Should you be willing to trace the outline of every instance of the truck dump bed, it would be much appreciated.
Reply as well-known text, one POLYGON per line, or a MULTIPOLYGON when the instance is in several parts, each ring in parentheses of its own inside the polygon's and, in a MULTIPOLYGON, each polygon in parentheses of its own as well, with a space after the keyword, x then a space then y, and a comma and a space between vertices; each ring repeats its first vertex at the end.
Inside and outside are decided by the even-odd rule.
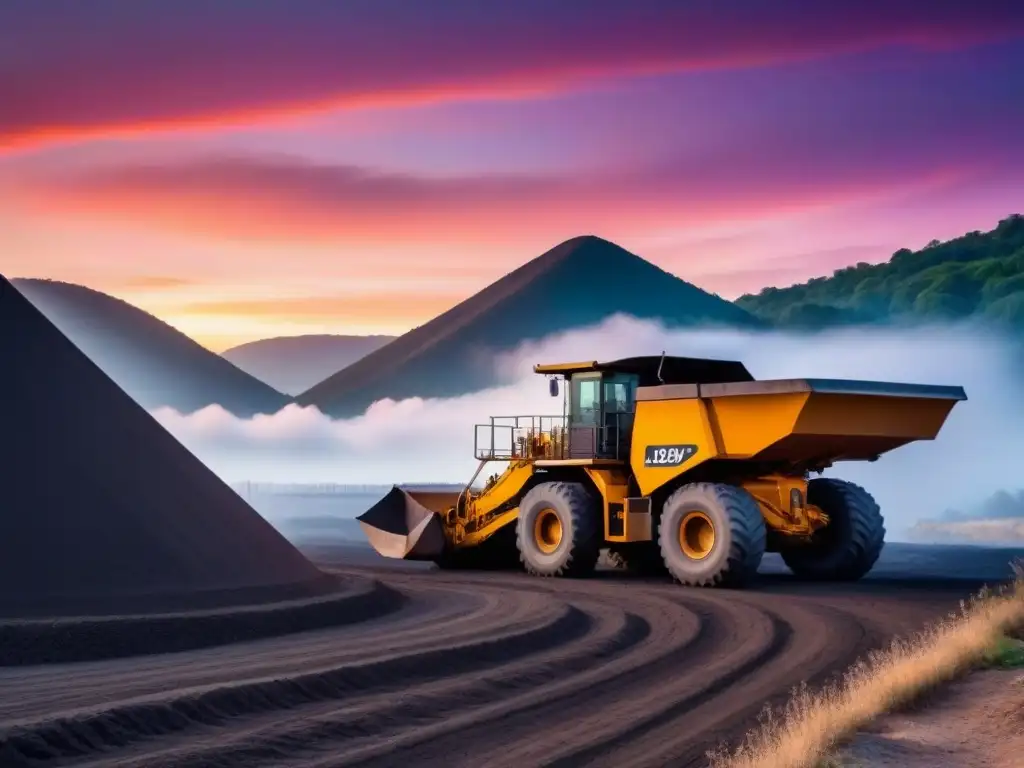
POLYGON ((914 441, 935 439, 956 402, 968 399, 962 387, 828 379, 789 379, 693 385, 693 397, 700 397, 706 405, 711 428, 721 456, 797 462, 819 460, 871 460, 888 451, 914 441))

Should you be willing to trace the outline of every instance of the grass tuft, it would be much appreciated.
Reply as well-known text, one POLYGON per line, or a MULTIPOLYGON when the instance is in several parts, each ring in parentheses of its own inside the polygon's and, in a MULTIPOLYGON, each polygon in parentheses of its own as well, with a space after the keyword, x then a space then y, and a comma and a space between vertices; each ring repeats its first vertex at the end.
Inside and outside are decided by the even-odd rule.
POLYGON ((961 610, 908 639, 895 639, 889 647, 872 653, 849 669, 840 681, 814 692, 805 684, 796 689, 788 702, 780 708, 765 708, 759 719, 759 724, 734 751, 720 750, 708 754, 712 768, 820 768, 837 765, 829 755, 843 742, 875 718, 909 704, 936 687, 978 667, 1024 664, 1024 644, 1009 640, 1008 635, 1024 627, 1024 563, 1014 565, 1016 577, 1011 585, 995 591, 986 588, 961 605, 961 610))
POLYGON ((996 640, 990 648, 984 655, 980 663, 984 668, 1009 669, 1024 668, 1024 641, 1004 635, 996 640))

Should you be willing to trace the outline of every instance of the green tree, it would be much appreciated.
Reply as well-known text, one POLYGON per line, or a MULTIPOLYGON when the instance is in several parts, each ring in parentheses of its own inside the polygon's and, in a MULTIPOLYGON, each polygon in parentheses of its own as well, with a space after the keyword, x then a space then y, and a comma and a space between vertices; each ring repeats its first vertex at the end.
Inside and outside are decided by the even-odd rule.
POLYGON ((1019 330, 1024 330, 1024 291, 1019 291, 1003 297, 989 305, 985 311, 986 317, 997 322, 1019 330))
POLYGON ((921 250, 899 249, 885 262, 876 264, 860 263, 785 288, 771 287, 736 300, 740 306, 769 321, 784 326, 817 327, 910 318, 922 320, 979 317, 1017 327, 1017 296, 1024 291, 1024 215, 1014 214, 1001 220, 993 230, 986 232, 974 231, 945 242, 934 240, 921 250))

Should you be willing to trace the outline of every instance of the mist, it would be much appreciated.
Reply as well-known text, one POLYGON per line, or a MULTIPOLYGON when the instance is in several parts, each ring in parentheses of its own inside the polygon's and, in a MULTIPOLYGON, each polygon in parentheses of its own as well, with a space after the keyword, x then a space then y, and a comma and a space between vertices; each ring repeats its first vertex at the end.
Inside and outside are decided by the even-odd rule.
MULTIPOLYGON (((370 484, 467 482, 477 465, 473 455, 474 427, 493 415, 560 414, 563 400, 550 397, 546 379, 531 372, 534 363, 623 357, 659 353, 741 360, 756 378, 847 378, 964 386, 970 399, 957 404, 937 440, 912 444, 885 455, 876 463, 841 462, 825 473, 863 484, 882 504, 891 538, 900 538, 918 519, 935 517, 950 509, 974 509, 990 495, 1017 486, 1024 446, 1024 404, 1016 349, 1003 337, 969 325, 905 328, 851 328, 813 334, 730 330, 670 330, 657 323, 617 315, 594 327, 574 330, 529 343, 494 359, 501 386, 452 399, 381 400, 356 419, 332 420, 315 409, 292 405, 273 415, 240 420, 215 406, 186 416, 166 408, 154 411, 154 417, 228 483, 254 479, 264 482, 370 484)), ((503 468, 496 463, 484 471, 490 473, 503 468)))
POLYGON ((980 520, 998 520, 1015 519, 1024 520, 1024 489, 1013 492, 1001 490, 989 496, 973 507, 965 509, 948 509, 935 518, 937 522, 960 522, 980 520))

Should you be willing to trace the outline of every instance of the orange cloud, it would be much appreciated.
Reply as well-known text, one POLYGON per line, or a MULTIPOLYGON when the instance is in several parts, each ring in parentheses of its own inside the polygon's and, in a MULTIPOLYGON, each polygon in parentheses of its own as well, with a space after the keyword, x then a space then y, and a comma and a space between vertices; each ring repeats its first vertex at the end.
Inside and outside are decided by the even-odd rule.
MULTIPOLYGON (((501 81, 484 84, 470 84, 431 88, 416 88, 342 95, 326 95, 322 99, 305 102, 293 102, 286 99, 281 103, 229 108, 196 114, 184 113, 144 119, 133 119, 122 122, 77 123, 44 125, 4 135, 2 118, 0 121, 0 155, 92 140, 132 139, 166 133, 210 133, 233 130, 258 124, 284 126, 341 110, 404 108, 447 102, 472 101, 477 99, 498 100, 513 100, 552 95, 600 76, 599 71, 591 74, 579 73, 570 77, 555 74, 540 78, 540 82, 501 81)), ((638 70, 629 74, 645 74, 638 70)))

